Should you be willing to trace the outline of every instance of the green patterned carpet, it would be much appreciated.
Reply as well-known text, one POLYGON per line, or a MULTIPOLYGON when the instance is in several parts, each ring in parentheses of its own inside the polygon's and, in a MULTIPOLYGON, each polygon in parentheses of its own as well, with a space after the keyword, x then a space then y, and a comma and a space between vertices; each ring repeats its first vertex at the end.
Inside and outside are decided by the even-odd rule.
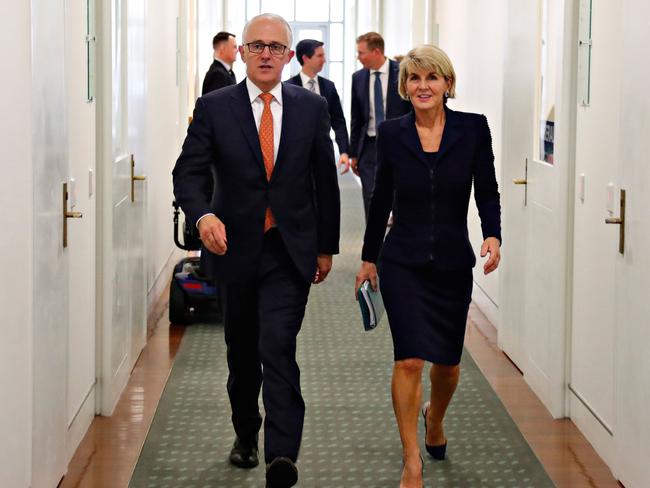
MULTIPOLYGON (((353 294, 354 279, 358 266, 364 224, 360 190, 351 178, 341 178, 342 226, 341 255, 335 257, 333 270, 325 282, 312 288, 306 315, 298 343, 298 359, 302 372, 302 387, 307 409, 299 466, 301 488, 398 488, 401 470, 401 448, 390 400, 390 380, 392 365, 392 343, 385 319, 373 332, 363 332, 353 294)), ((258 488, 264 486, 264 466, 246 471, 229 466, 227 458, 233 439, 226 387, 227 369, 222 327, 214 324, 189 326, 185 334, 176 361, 130 484, 131 488, 258 488)), ((462 364, 461 383, 449 409, 445 425, 449 444, 447 461, 435 462, 425 456, 425 487, 498 488, 553 487, 551 481, 469 355, 465 352, 462 364)), ((423 438, 423 426, 420 420, 420 437, 423 438)))

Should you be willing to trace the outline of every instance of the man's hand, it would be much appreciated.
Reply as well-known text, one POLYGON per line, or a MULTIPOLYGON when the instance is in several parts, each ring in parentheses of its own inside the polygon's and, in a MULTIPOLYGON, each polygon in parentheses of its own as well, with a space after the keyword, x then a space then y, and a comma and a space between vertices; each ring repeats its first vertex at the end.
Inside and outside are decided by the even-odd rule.
POLYGON ((484 265, 484 274, 486 275, 497 269, 500 261, 500 243, 498 239, 494 237, 488 237, 484 242, 481 248, 480 255, 481 257, 485 257, 489 252, 490 256, 487 261, 484 265))
POLYGON ((341 169, 340 174, 344 174, 348 172, 350 168, 350 160, 348 154, 344 153, 342 153, 339 160, 338 165, 341 169))
POLYGON ((332 255, 319 254, 317 258, 317 268, 313 282, 315 284, 321 283, 326 278, 330 271, 332 267, 332 255))
POLYGON ((355 175, 360 176, 359 174, 358 165, 358 159, 356 158, 350 158, 350 166, 352 170, 355 175))
POLYGON ((203 245, 211 252, 218 255, 224 255, 227 250, 227 241, 225 225, 215 215, 207 215, 199 220, 198 228, 203 245))

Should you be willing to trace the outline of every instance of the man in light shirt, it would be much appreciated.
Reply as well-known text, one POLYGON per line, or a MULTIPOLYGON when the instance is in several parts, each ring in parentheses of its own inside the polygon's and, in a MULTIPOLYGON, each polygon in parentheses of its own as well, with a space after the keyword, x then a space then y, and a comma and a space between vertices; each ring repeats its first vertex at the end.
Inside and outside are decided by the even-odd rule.
POLYGON ((283 68, 293 56, 291 27, 283 18, 273 14, 262 14, 251 19, 245 26, 239 51, 246 66, 247 78, 241 83, 209 93, 198 100, 183 148, 173 172, 175 197, 189 220, 197 225, 204 248, 201 256, 203 270, 225 287, 225 335, 229 373, 227 386, 236 438, 229 458, 231 464, 241 468, 254 468, 258 463, 258 435, 262 422, 258 401, 261 387, 264 406, 264 448, 267 488, 289 488, 298 482, 296 463, 301 441, 305 410, 299 382, 300 372, 296 359, 296 339, 301 326, 311 284, 323 282, 332 267, 332 255, 339 253, 340 196, 331 140, 327 102, 321 97, 301 88, 280 82, 283 68), (211 172, 216 175, 212 196, 200 190, 211 172))
POLYGON ((384 53, 384 41, 381 35, 375 32, 369 32, 357 37, 357 55, 364 68, 355 72, 352 79, 350 157, 351 169, 361 178, 364 207, 366 218, 375 184, 376 162, 375 138, 377 126, 386 119, 397 118, 411 111, 411 104, 399 96, 398 87, 399 64, 387 58, 384 53))
POLYGON ((302 68, 299 74, 291 78, 287 82, 303 87, 324 97, 328 103, 331 124, 339 150, 340 156, 338 164, 341 169, 342 174, 349 170, 349 141, 346 123, 339 95, 333 82, 323 77, 318 75, 322 70, 326 60, 323 42, 312 39, 303 39, 296 46, 296 57, 302 68))

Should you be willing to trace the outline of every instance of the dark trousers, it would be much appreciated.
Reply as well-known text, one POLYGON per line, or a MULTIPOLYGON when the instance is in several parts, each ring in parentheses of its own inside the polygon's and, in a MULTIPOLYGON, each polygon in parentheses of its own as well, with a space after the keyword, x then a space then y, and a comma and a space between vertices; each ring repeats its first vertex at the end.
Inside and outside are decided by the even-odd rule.
POLYGON ((243 283, 229 283, 225 285, 225 335, 229 373, 227 388, 232 410, 232 421, 236 434, 243 439, 252 439, 259 431, 262 421, 258 405, 258 398, 261 386, 265 413, 264 427, 265 433, 264 451, 267 464, 280 455, 296 461, 301 441, 305 408, 299 384, 300 371, 296 361, 296 339, 302 323, 310 287, 310 283, 304 281, 291 259, 277 229, 271 229, 265 236, 264 246, 256 278, 243 283))
POLYGON ((376 138, 365 136, 365 138, 361 154, 360 153, 358 164, 359 175, 362 183, 362 192, 366 221, 368 214, 369 208, 372 195, 375 185, 377 167, 376 158, 376 138))

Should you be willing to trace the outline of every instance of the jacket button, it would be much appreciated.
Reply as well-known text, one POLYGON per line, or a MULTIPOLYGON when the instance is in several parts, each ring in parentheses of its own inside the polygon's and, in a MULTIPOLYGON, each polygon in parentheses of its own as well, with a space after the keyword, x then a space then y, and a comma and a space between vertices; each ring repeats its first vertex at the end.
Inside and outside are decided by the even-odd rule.
POLYGON ((433 254, 429 254, 429 260, 433 260, 434 258, 433 254))

